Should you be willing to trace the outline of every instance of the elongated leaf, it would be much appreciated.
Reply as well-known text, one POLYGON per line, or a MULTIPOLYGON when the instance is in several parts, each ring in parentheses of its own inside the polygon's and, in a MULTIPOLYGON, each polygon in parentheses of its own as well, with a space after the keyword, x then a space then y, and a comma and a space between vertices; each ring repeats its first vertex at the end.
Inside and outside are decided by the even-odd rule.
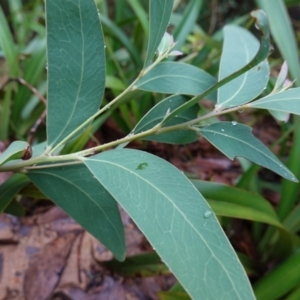
MULTIPOLYGON (((196 95, 200 94, 210 87, 216 83, 216 81, 214 77, 202 70, 194 66, 187 64, 175 62, 164 62, 157 65, 144 76, 137 82, 135 87, 138 89, 155 92, 171 94, 177 94, 196 95)), ((214 100, 216 99, 216 93, 211 93, 213 94, 207 96, 207 98, 214 100)))
POLYGON ((283 223, 286 228, 292 233, 295 233, 299 231, 300 229, 300 204, 297 204, 293 209, 287 216, 284 220, 283 223))
POLYGON ((291 89, 275 94, 269 95, 265 97, 251 103, 247 104, 248 107, 260 108, 265 109, 269 109, 277 111, 291 113, 300 115, 300 88, 291 88, 291 89))
POLYGON ((115 260, 108 261, 103 263, 104 266, 108 268, 114 272, 119 274, 125 277, 134 277, 138 276, 142 277, 155 276, 163 274, 170 274, 170 270, 167 267, 161 260, 159 256, 158 256, 156 252, 148 252, 150 253, 141 254, 133 256, 127 257, 124 262, 119 262, 115 260))
POLYGON ((0 45, 3 51, 10 70, 10 75, 14 77, 18 75, 18 64, 17 53, 12 34, 11 34, 7 20, 4 13, 1 4, 0 9, 0 45))
POLYGON ((178 48, 183 44, 195 25, 199 16, 200 10, 203 4, 203 0, 191 0, 187 5, 183 12, 181 22, 176 26, 173 34, 178 48))
POLYGON ((103 35, 96 6, 93 0, 77 1, 78 0, 64 1, 60 1, 58 5, 57 0, 47 0, 46 5, 48 56, 48 96, 47 127, 48 145, 53 146, 59 143, 84 121, 95 113, 99 107, 101 102, 105 83, 105 59, 103 35))
POLYGON ((295 286, 299 283, 300 279, 300 274, 299 270, 300 264, 300 253, 298 252, 292 256, 277 268, 269 274, 254 284, 254 289, 257 300, 268 300, 279 299, 288 292, 295 286))
POLYGON ((143 232, 162 259, 182 284, 193 299, 222 299, 226 293, 228 299, 254 299, 251 288, 243 270, 236 256, 211 209, 201 195, 183 174, 167 162, 155 156, 141 151, 126 149, 108 151, 83 160, 93 174, 124 208, 143 232))
POLYGON ((117 259, 123 260, 125 256, 125 245, 123 227, 117 205, 114 199, 100 183, 96 180, 88 169, 83 164, 73 165, 65 167, 56 167, 32 170, 27 174, 30 179, 42 192, 65 211, 88 231, 102 242, 106 246, 111 250, 117 259))
POLYGON ((170 291, 166 292, 159 292, 158 295, 160 300, 191 300, 191 298, 184 292, 175 292, 170 291))
POLYGON ((30 182, 26 176, 22 174, 15 174, 12 176, 1 185, 0 186, 0 213, 2 213, 9 205, 14 198, 19 192, 23 187, 24 187, 30 182))
MULTIPOLYGON (((138 19, 143 29, 145 36, 148 36, 149 32, 149 26, 147 18, 147 14, 141 2, 137 0, 129 0, 128 3, 131 7, 138 19)), ((150 5, 151 7, 151 3, 149 3, 150 5)))
POLYGON ((169 22, 173 6, 173 0, 158 0, 154 1, 149 1, 149 27, 150 25, 148 45, 144 66, 145 68, 150 64, 151 60, 155 53, 166 30, 169 22))
MULTIPOLYGON (((219 81, 220 81, 245 66, 254 58, 258 51, 260 45, 256 38, 248 31, 240 27, 233 25, 227 25, 224 29, 224 41, 219 72, 219 81)), ((263 91, 267 84, 269 77, 269 69, 268 62, 265 60, 259 64, 243 74, 218 89, 218 106, 224 108, 241 105, 254 99, 263 91)))
POLYGON ((298 284, 288 296, 286 296, 285 300, 298 300, 300 297, 300 285, 298 284))
MULTIPOLYGON (((290 71, 294 79, 300 78, 300 69, 298 53, 298 48, 294 32, 289 17, 288 12, 284 4, 284 1, 280 0, 271 1, 267 0, 255 0, 259 5, 267 14, 269 19, 270 25, 270 29, 273 37, 281 53, 284 58, 288 63, 290 71)), ((296 84, 299 85, 299 82, 296 84)))
MULTIPOLYGON (((282 0, 271 1, 265 0, 257 0, 261 8, 265 10, 269 17, 270 27, 272 35, 281 54, 288 63, 290 72, 293 79, 296 79, 295 85, 300 86, 300 69, 297 40, 294 33, 289 14, 282 0)), ((299 199, 299 186, 287 181, 282 182, 281 199, 278 208, 278 214, 281 220, 282 219, 287 216, 294 205, 299 199)), ((292 146, 287 163, 287 165, 294 174, 300 179, 300 132, 299 127, 300 121, 300 117, 295 117, 294 119, 295 129, 293 133, 293 141, 292 146)))
POLYGON ((295 177, 278 159, 264 144, 251 134, 251 128, 245 125, 228 122, 219 122, 199 129, 199 132, 210 142, 228 157, 233 160, 237 156, 243 157, 257 164, 267 168, 287 179, 295 182, 299 182, 295 177))
POLYGON ((219 215, 236 218, 246 219, 254 221, 267 223, 282 228, 283 226, 280 222, 273 208, 270 203, 260 196, 260 195, 236 188, 217 183, 195 180, 191 181, 208 202, 216 214, 219 215))
MULTIPOLYGON (((145 131, 152 128, 163 120, 166 115, 179 106, 187 101, 188 99, 187 97, 180 95, 175 95, 169 97, 165 99, 160 102, 149 111, 140 121, 136 126, 134 130, 135 134, 145 131)), ((143 139, 148 140, 153 140, 163 142, 165 143, 178 144, 190 143, 196 141, 198 138, 197 134, 193 131, 183 130, 173 131, 173 132, 156 135, 148 136, 143 139)), ((196 118, 198 110, 198 105, 194 106, 180 114, 165 124, 163 127, 178 124, 189 121, 196 118)))
POLYGON ((107 35, 111 35, 115 37, 124 46, 131 56, 132 60, 138 68, 142 68, 143 63, 139 53, 136 47, 135 46, 122 30, 112 21, 107 17, 103 15, 100 15, 100 19, 103 25, 103 29, 107 29, 107 35))
POLYGON ((27 142, 21 141, 13 141, 9 146, 4 152, 0 154, 0 166, 9 161, 12 160, 23 158, 27 159, 31 157, 26 157, 26 155, 28 151, 29 148, 30 150, 30 146, 27 142))

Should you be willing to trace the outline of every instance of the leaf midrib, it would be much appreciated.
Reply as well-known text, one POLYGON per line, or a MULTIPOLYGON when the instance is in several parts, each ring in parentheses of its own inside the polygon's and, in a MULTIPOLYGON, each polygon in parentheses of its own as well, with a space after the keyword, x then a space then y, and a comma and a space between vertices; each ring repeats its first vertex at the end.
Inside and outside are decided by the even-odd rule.
MULTIPOLYGON (((231 283, 233 288, 236 292, 237 296, 240 297, 235 289, 235 286, 230 276, 226 269, 218 258, 214 253, 212 250, 201 235, 194 226, 186 217, 181 211, 175 203, 164 193, 158 189, 157 189, 155 185, 148 181, 144 178, 140 176, 135 172, 132 173, 132 171, 125 167, 121 165, 108 161, 101 159, 96 160, 90 158, 86 160, 97 162, 100 162, 110 164, 115 166, 116 167, 123 169, 132 175, 136 175, 140 180, 145 182, 155 189, 156 190, 161 194, 170 202, 183 218, 191 227, 196 233, 204 243, 209 250, 211 254, 211 256, 215 258, 222 268, 227 276, 227 277, 231 283)), ((96 176, 97 176, 93 171, 89 168, 92 173, 96 176)), ((198 192, 195 187, 193 188, 198 192)))

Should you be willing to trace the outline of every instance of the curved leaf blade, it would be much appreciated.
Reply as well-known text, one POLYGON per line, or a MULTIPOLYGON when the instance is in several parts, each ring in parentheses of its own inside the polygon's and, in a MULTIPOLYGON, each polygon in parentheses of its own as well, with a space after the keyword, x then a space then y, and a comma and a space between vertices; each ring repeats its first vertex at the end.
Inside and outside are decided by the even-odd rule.
POLYGON ((247 103, 247 107, 259 108, 264 109, 268 109, 280 112, 284 112, 289 113, 296 114, 300 115, 300 88, 291 88, 291 89, 278 93, 269 95, 253 102, 248 104, 247 103))
POLYGON ((7 21, 8 20, 5 15, 1 4, 0 9, 0 45, 10 70, 10 76, 14 77, 18 76, 19 71, 18 62, 18 55, 16 47, 14 43, 14 39, 9 27, 9 25, 7 21))
MULTIPOLYGON (((0 166, 7 162, 12 160, 19 159, 23 158, 26 154, 27 149, 31 146, 26 142, 22 141, 13 141, 4 152, 0 154, 0 166)), ((29 156, 27 159, 30 158, 29 156)))
POLYGON ((242 267, 239 262, 237 257, 209 206, 201 195, 184 175, 169 163, 155 156, 138 150, 123 149, 108 151, 85 159, 84 162, 93 174, 99 181, 115 198, 124 208, 144 233, 152 245, 184 287, 193 299, 222 299, 226 293, 228 299, 254 299, 250 285, 242 267), (138 168, 143 164, 145 168, 138 168), (216 273, 218 278, 216 282, 216 273))
POLYGON ((12 176, 2 184, 0 186, 0 213, 2 213, 7 208, 14 198, 21 190, 23 188, 28 184, 30 183, 30 182, 26 176, 22 174, 15 174, 12 176))
MULTIPOLYGON (((163 120, 165 116, 179 106, 186 102, 188 99, 187 97, 180 95, 174 95, 165 99, 160 102, 149 111, 138 123, 133 131, 136 134, 147 130, 152 128, 163 120)), ((198 137, 195 131, 181 130, 157 135, 147 136, 143 139, 148 140, 157 141, 165 143, 177 144, 181 144, 190 143, 196 141, 198 137)), ((162 127, 174 125, 182 123, 187 122, 197 117, 198 107, 194 106, 173 118, 173 119, 166 123, 162 127)))
POLYGON ((232 160, 237 156, 243 157, 257 164, 267 168, 285 178, 294 182, 299 182, 296 178, 278 159, 264 144, 251 134, 251 128, 245 125, 228 122, 219 122, 199 129, 199 132, 211 143, 228 157, 232 160))
POLYGON ((125 242, 123 226, 117 204, 115 200, 100 183, 96 180, 88 169, 81 164, 64 167, 57 167, 38 169, 30 171, 26 174, 30 179, 42 192, 65 211, 89 232, 103 243, 108 248, 111 250, 117 259, 122 260, 125 258, 125 242))
MULTIPOLYGON (((260 46, 256 38, 248 31, 240 27, 233 25, 227 25, 224 29, 224 41, 219 72, 219 81, 220 81, 245 66, 254 58, 258 51, 260 46)), ((218 89, 218 106, 224 108, 241 105, 254 99, 263 91, 266 86, 269 79, 269 67, 268 62, 265 60, 259 64, 240 76, 229 82, 218 89)))
MULTIPOLYGON (((254 284, 254 289, 257 300, 266 300, 279 299, 283 296, 299 283, 300 279, 299 265, 300 265, 300 252, 294 254, 290 257, 278 267, 254 284)), ((282 299, 286 299, 285 297, 282 299)))
MULTIPOLYGON (((135 88, 148 91, 162 93, 173 94, 196 95, 200 94, 210 87, 216 83, 216 79, 212 76, 204 71, 194 66, 188 64, 175 62, 164 62, 158 64, 137 82, 135 88)), ((212 100, 216 100, 216 93, 213 93, 209 95, 206 97, 212 100)))
POLYGON ((192 32, 193 28, 197 22, 201 9, 203 5, 204 0, 191 0, 193 1, 189 1, 189 2, 181 15, 182 17, 178 25, 177 25, 172 33, 176 42, 176 47, 179 48, 185 42, 188 35, 192 32))
POLYGON ((108 35, 112 36, 120 42, 126 49, 130 55, 130 56, 132 60, 135 64, 137 68, 142 68, 143 61, 142 60, 139 52, 133 43, 121 29, 114 22, 104 15, 100 15, 100 19, 103 25, 103 28, 106 29, 105 32, 108 35))
POLYGON ((151 60, 155 53, 165 33, 168 26, 172 11, 173 5, 174 0, 158 0, 154 1, 149 1, 149 33, 148 46, 144 66, 144 68, 150 64, 151 60))
POLYGON ((215 214, 228 217, 245 219, 258 222, 262 222, 282 228, 284 227, 280 222, 273 208, 268 201, 267 201, 259 195, 245 190, 218 183, 196 180, 191 180, 191 181, 208 202, 212 208, 215 214))
POLYGON ((79 1, 74 0, 68 1, 60 1, 59 6, 56 0, 47 0, 46 5, 47 32, 48 82, 47 132, 48 142, 48 146, 54 146, 64 139, 76 128, 95 113, 99 107, 101 102, 105 84, 105 64, 104 41, 96 6, 93 0, 79 1))
MULTIPOLYGON (((276 0, 276 5, 274 5, 274 1, 262 0, 256 0, 257 4, 267 13, 269 20, 271 33, 281 53, 284 58, 288 63, 290 71, 294 79, 300 79, 300 68, 297 42, 290 19, 288 11, 283 0, 276 0)), ((295 83, 298 85, 300 83, 295 83)))

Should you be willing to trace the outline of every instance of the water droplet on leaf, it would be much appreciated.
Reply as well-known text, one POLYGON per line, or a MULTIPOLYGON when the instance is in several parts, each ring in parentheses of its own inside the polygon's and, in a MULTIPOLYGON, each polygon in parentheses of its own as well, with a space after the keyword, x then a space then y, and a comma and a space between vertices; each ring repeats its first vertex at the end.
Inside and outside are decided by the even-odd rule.
POLYGON ((208 210, 204 213, 204 218, 209 219, 207 218, 211 217, 212 213, 212 211, 208 210))
POLYGON ((237 125, 237 121, 233 121, 231 122, 233 126, 237 125))

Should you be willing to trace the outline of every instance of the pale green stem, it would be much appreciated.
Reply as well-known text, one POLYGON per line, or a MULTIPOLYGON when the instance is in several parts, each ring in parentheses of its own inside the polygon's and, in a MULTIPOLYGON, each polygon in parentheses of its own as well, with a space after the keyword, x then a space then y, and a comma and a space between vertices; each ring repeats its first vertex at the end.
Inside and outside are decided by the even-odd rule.
POLYGON ((61 166, 69 165, 71 160, 71 164, 77 163, 83 160, 84 156, 93 155, 98 152, 111 148, 123 143, 128 143, 134 140, 140 139, 150 135, 159 134, 177 130, 197 130, 193 126, 206 119, 239 110, 244 109, 246 105, 222 110, 214 110, 207 114, 190 121, 183 123, 175 125, 161 128, 162 122, 158 124, 152 128, 146 131, 140 133, 134 134, 129 135, 121 139, 108 143, 71 154, 54 156, 49 156, 44 154, 38 157, 29 160, 16 163, 8 163, 1 167, 0 168, 0 172, 11 171, 17 171, 29 169, 41 168, 45 168, 50 167, 47 163, 51 163, 51 166, 61 166), (35 166, 36 164, 40 164, 43 163, 43 166, 35 166), (53 163, 58 163, 54 165, 53 163))
POLYGON ((135 89, 135 84, 146 74, 165 58, 167 57, 169 53, 175 45, 174 43, 163 55, 162 55, 157 58, 155 62, 144 70, 145 69, 142 70, 138 76, 123 92, 97 112, 92 116, 85 121, 59 143, 54 147, 46 150, 44 154, 51 155, 58 149, 63 145, 75 134, 91 122, 97 117, 108 109, 117 102, 126 94, 131 91, 135 89))

